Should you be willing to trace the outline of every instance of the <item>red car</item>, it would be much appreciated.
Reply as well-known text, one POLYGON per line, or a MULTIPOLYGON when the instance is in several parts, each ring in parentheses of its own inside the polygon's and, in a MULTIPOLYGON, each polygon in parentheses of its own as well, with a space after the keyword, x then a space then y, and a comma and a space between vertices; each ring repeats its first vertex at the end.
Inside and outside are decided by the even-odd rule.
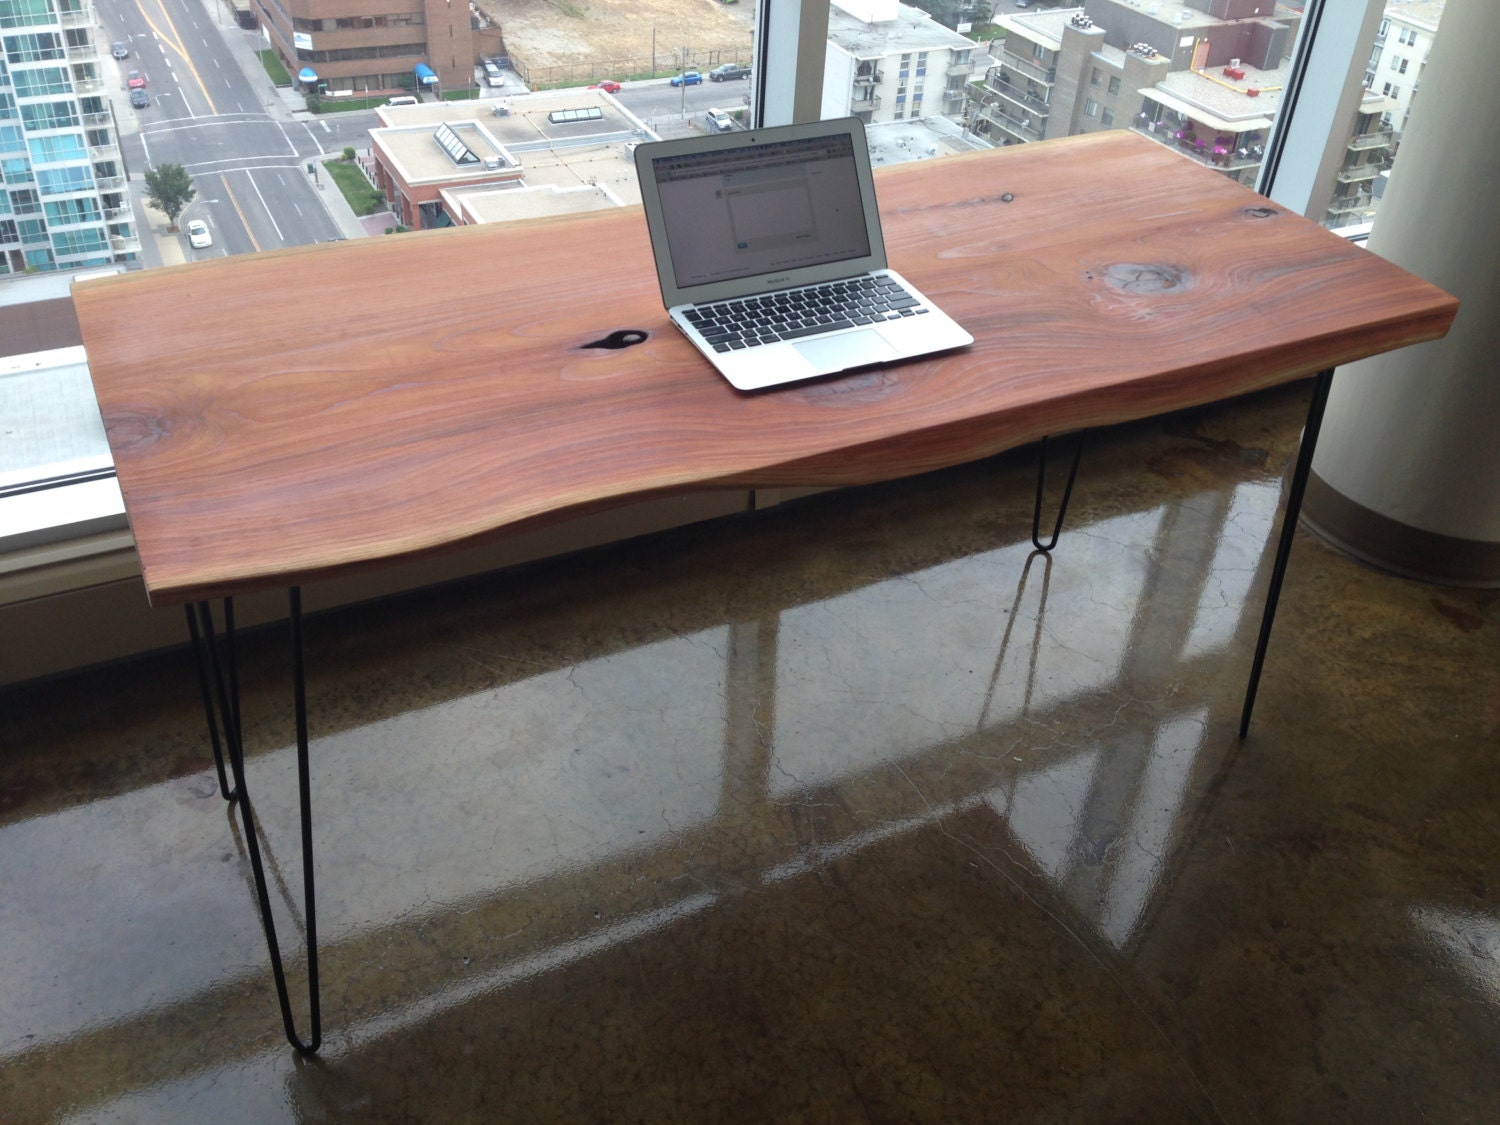
POLYGON ((139 70, 131 70, 128 76, 127 85, 130 90, 144 89, 147 83, 145 78, 139 70))
POLYGON ((622 88, 621 83, 611 80, 604 80, 590 86, 591 89, 600 89, 612 94, 618 92, 622 88))

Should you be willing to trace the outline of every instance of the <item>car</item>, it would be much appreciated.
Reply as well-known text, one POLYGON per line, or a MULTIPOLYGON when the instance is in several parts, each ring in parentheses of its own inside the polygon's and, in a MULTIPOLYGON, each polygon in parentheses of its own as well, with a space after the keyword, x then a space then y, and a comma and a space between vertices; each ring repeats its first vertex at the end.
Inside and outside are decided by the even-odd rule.
POLYGON ((704 81, 702 74, 695 70, 690 70, 671 77, 670 85, 674 87, 699 85, 704 81))
POLYGON ((127 80, 127 85, 130 90, 144 89, 147 84, 147 80, 141 71, 132 69, 129 73, 127 80))
POLYGON ((711 70, 708 75, 710 81, 717 82, 732 80, 748 79, 751 73, 751 68, 734 64, 723 64, 711 70))
POLYGON ((123 41, 117 41, 112 44, 111 52, 114 59, 125 59, 129 57, 130 53, 129 48, 127 43, 123 41))
POLYGON ((137 88, 130 91, 130 104, 135 108, 147 108, 150 104, 150 97, 144 89, 137 88))
POLYGON ((196 249, 209 248, 212 244, 212 236, 207 224, 202 220, 190 220, 186 225, 186 232, 190 246, 196 249))
POLYGON ((591 89, 599 89, 611 94, 619 92, 622 88, 621 83, 611 80, 603 80, 588 87, 591 89))
POLYGON ((733 123, 731 118, 723 109, 711 108, 706 110, 704 116, 711 131, 720 132, 726 132, 733 130, 733 123))

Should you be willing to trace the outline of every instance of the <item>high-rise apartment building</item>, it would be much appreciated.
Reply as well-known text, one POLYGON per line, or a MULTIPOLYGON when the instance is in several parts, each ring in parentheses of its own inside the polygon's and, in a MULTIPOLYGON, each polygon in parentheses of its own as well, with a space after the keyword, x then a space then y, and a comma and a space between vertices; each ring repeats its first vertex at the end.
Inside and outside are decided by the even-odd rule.
POLYGON ((1385 8, 1365 78, 1366 88, 1390 98, 1396 105, 1384 115, 1383 125, 1399 133, 1404 129, 1443 10, 1444 0, 1392 0, 1385 8))
POLYGON ((94 15, 88 0, 0 0, 0 275, 72 269, 135 261, 140 250, 116 125, 99 58, 94 15))
POLYGON ((869 123, 916 119, 939 114, 958 114, 964 107, 966 86, 974 69, 975 43, 935 20, 923 10, 892 0, 834 0, 829 12, 822 117, 854 115, 869 123))

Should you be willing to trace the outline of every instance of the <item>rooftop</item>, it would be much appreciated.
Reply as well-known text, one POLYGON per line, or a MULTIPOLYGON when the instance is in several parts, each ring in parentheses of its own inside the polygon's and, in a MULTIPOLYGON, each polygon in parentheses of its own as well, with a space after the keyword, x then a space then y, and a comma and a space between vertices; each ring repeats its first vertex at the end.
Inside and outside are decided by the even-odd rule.
POLYGON ((904 4, 895 4, 896 17, 892 19, 869 22, 835 5, 829 8, 828 33, 829 43, 858 58, 878 58, 915 51, 978 48, 972 40, 938 23, 920 9, 904 4))
POLYGON ((1445 0, 1388 0, 1383 14, 1387 18, 1404 23, 1421 27, 1429 31, 1436 31, 1443 12, 1445 0))
POLYGON ((1185 70, 1170 72, 1154 87, 1144 92, 1145 96, 1192 116, 1206 124, 1228 132, 1240 132, 1250 129, 1267 129, 1280 105, 1286 78, 1286 67, 1261 70, 1241 64, 1246 76, 1242 79, 1232 79, 1217 71, 1199 71, 1185 70), (1260 92, 1254 97, 1247 92, 1252 89, 1260 92))
POLYGON ((424 103, 416 106, 382 107, 378 112, 384 127, 371 130, 372 142, 382 148, 410 183, 461 182, 493 178, 497 171, 522 169, 527 185, 548 184, 566 188, 596 181, 608 182, 628 203, 637 200, 625 145, 654 137, 644 124, 604 91, 574 89, 489 102, 424 103), (460 142, 479 159, 473 167, 456 163, 435 136, 436 130, 446 123, 460 142), (551 117, 565 110, 599 110, 598 118, 559 122, 551 117))

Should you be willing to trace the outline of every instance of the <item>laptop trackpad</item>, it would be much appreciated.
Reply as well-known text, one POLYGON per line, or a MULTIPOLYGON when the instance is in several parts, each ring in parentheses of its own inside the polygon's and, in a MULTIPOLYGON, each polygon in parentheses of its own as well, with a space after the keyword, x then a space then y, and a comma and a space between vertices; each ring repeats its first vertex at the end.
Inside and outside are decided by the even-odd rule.
POLYGON ((872 364, 887 362, 897 357, 898 353, 876 330, 856 331, 833 336, 796 342, 794 346, 801 355, 823 372, 834 372, 872 364))

